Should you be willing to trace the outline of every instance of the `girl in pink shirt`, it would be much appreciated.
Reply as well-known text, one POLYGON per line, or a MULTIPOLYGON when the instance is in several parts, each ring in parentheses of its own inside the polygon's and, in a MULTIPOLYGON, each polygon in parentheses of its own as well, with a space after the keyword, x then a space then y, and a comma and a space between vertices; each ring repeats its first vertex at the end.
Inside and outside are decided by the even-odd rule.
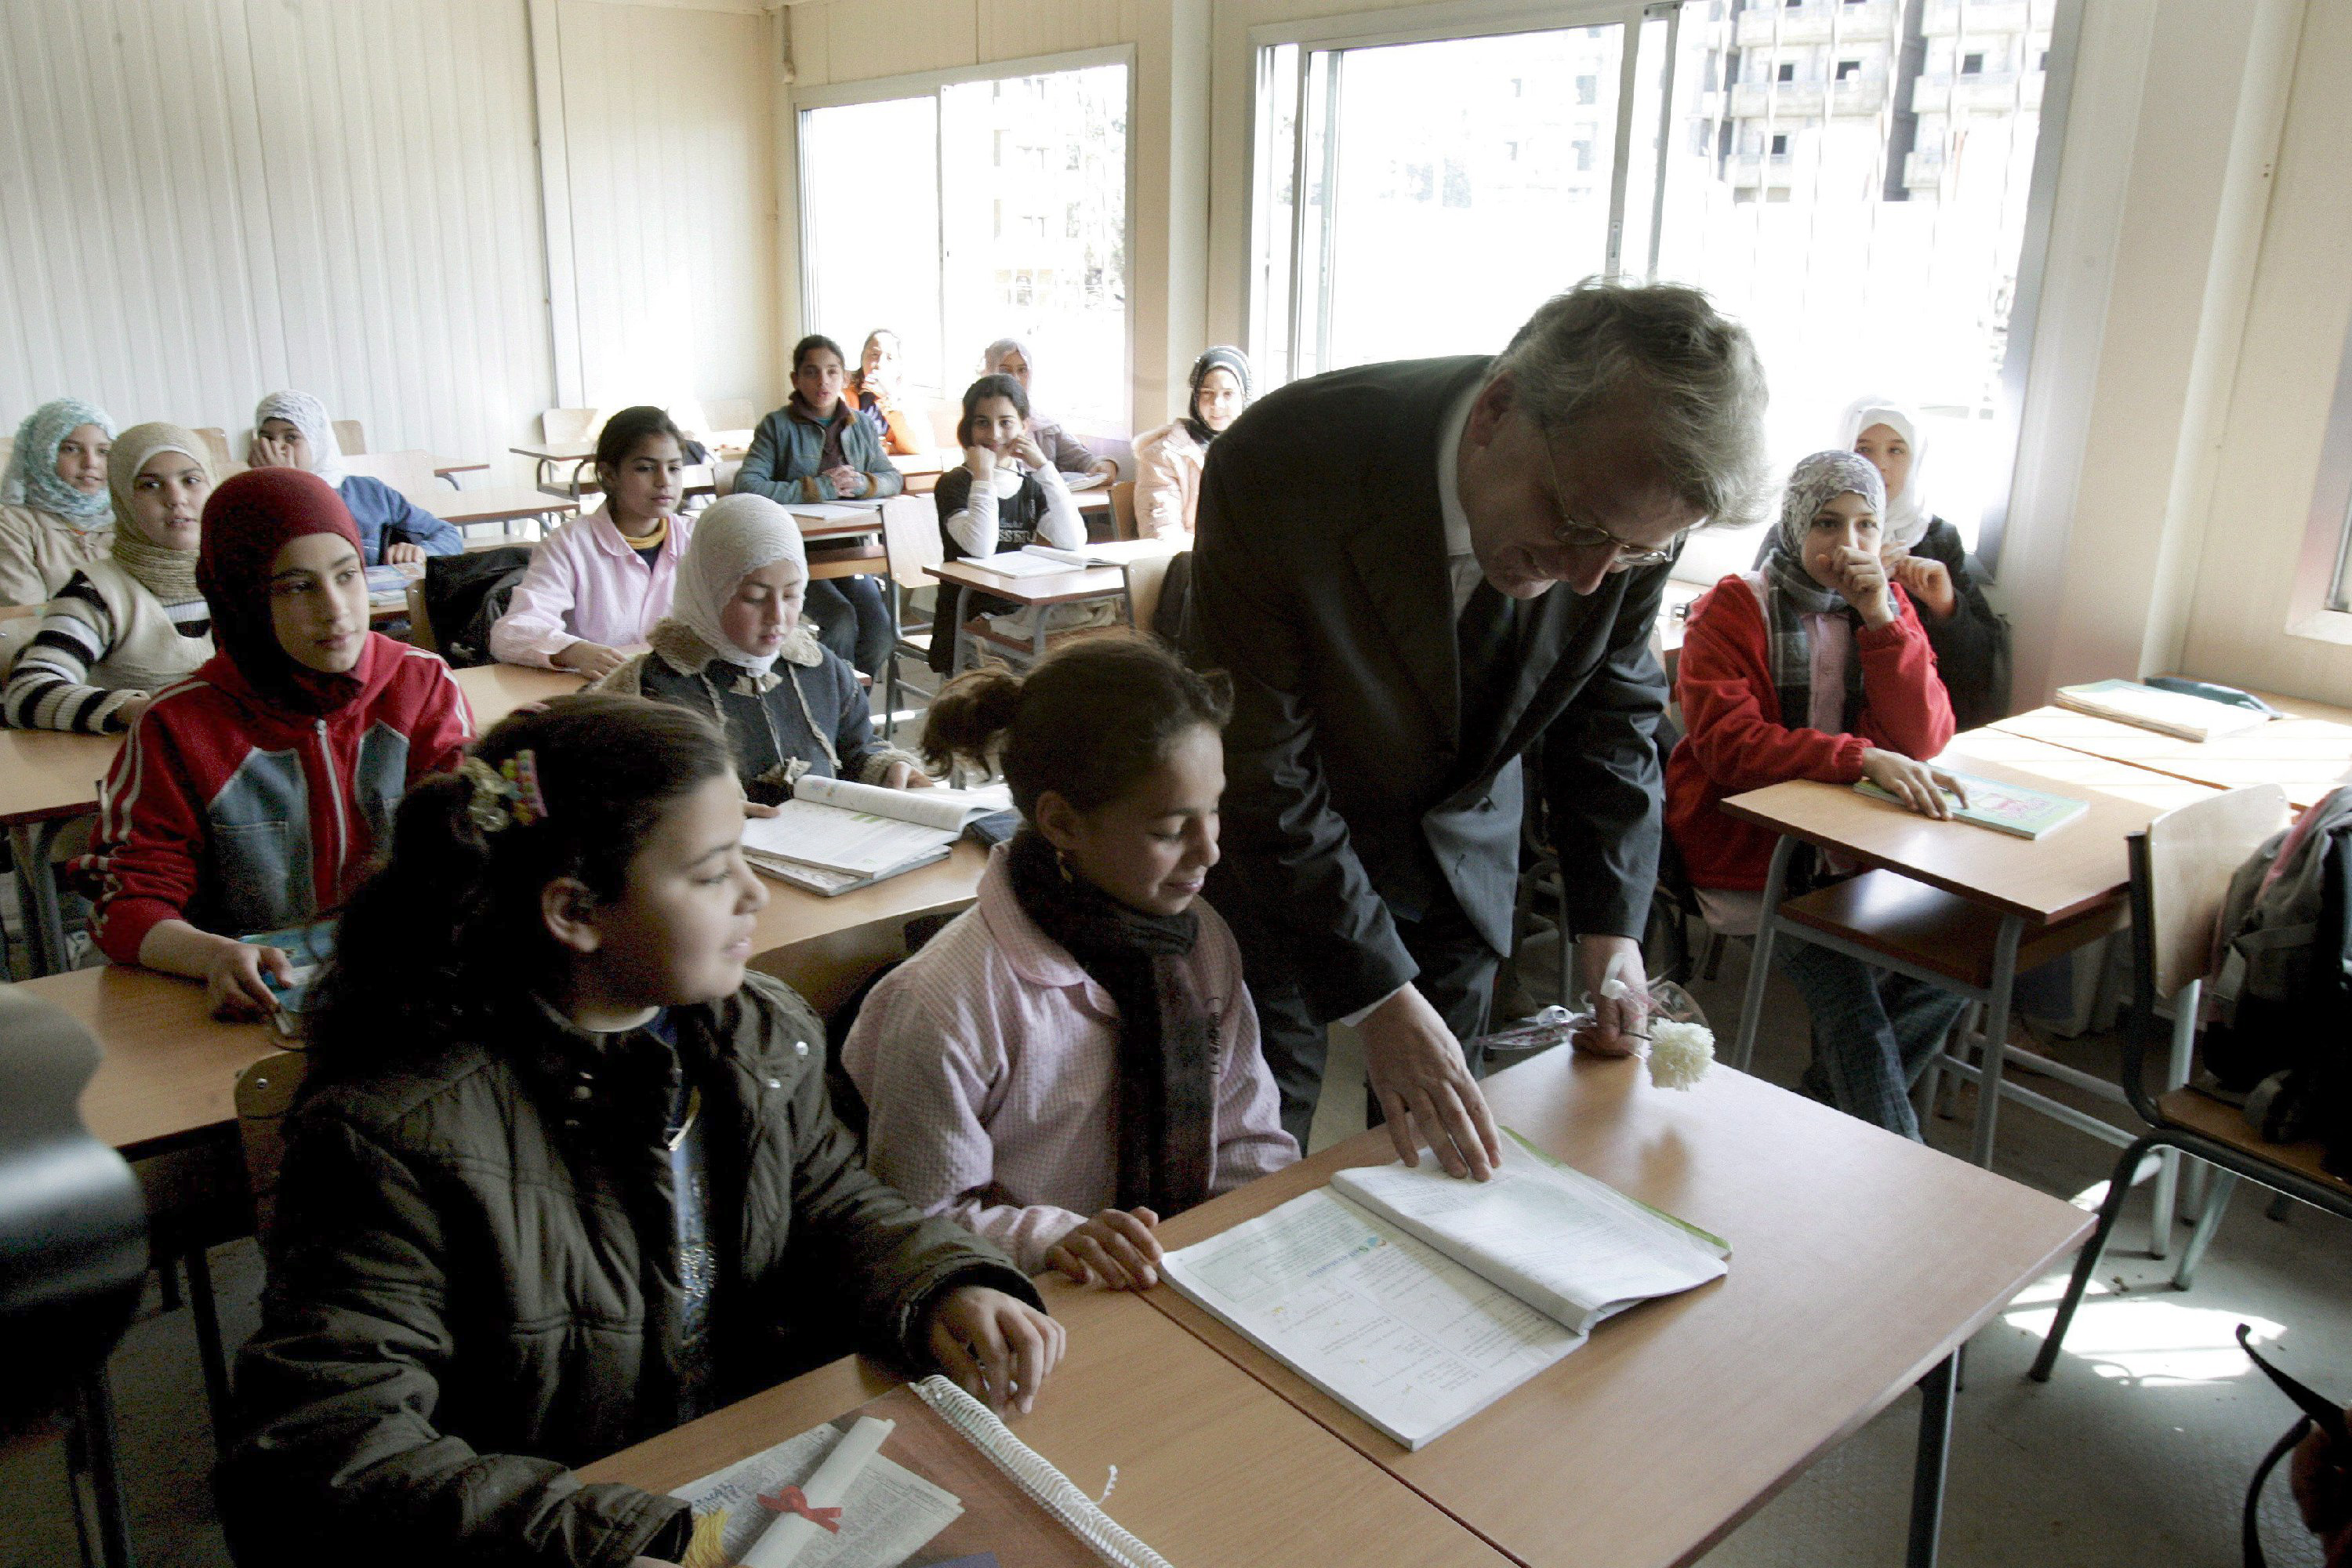
POLYGON ((1056 1268, 1078 1281, 1142 1289, 1156 1283, 1158 1220, 1295 1161, 1230 930, 1197 896, 1216 849, 1229 687, 1222 675, 1198 676, 1157 639, 1122 631, 1076 639, 1020 678, 1000 669, 975 670, 950 684, 930 707, 925 746, 935 767, 1002 751, 1001 763, 1024 825, 990 860, 976 903, 874 990, 843 1048, 843 1064, 869 1105, 868 1162, 874 1172, 933 1214, 948 1214, 1008 1250, 1025 1270, 1056 1268))

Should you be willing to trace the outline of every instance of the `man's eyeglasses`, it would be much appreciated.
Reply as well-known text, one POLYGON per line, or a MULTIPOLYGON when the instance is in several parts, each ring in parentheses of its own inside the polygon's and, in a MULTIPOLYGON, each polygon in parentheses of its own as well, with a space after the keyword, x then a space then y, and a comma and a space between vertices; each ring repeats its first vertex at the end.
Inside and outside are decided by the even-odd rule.
POLYGON ((1653 548, 1628 542, 1593 524, 1570 521, 1555 531, 1554 541, 1565 546, 1581 549, 1611 548, 1613 554, 1612 570, 1653 566, 1671 561, 1682 537, 1678 533, 1673 544, 1664 548, 1653 548))

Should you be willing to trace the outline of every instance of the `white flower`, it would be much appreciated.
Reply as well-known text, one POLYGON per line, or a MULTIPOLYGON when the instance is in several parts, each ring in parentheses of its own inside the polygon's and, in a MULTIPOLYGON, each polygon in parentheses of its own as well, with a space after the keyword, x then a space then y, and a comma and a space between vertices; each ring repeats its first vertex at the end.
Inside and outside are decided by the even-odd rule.
POLYGON ((1660 1089, 1689 1089, 1706 1076, 1714 1059, 1714 1035, 1703 1025, 1652 1019, 1651 1044, 1647 1056, 1651 1081, 1660 1089))

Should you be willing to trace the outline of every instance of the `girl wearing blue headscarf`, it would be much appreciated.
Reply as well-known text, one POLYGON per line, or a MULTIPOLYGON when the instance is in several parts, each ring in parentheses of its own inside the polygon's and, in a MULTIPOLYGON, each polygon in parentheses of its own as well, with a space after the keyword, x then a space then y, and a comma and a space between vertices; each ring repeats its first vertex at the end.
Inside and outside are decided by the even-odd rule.
POLYGON ((41 405, 21 422, 5 477, 0 477, 0 605, 16 605, 47 603, 81 564, 106 554, 112 542, 114 511, 108 486, 107 458, 117 427, 101 409, 75 398, 60 398, 41 405))

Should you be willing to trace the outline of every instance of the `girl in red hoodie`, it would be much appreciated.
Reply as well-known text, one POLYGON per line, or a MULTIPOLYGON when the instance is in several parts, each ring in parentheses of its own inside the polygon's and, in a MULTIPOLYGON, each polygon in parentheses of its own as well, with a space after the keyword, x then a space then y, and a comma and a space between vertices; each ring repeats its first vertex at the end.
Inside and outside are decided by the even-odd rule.
MULTIPOLYGON (((1792 471, 1777 534, 1759 573, 1727 577, 1694 605, 1680 658, 1677 687, 1687 734, 1668 759, 1665 820, 1712 926, 1738 935, 1755 931, 1775 836, 1717 810, 1724 797, 1794 778, 1848 784, 1865 777, 1925 816, 1949 817, 1944 789, 1960 793, 1951 775, 1925 763, 1951 740, 1955 721, 1923 626, 1902 588, 1889 582, 1878 554, 1885 483, 1871 462, 1848 450, 1807 457, 1792 471)), ((1811 944, 1784 940, 1775 950, 1812 1011, 1815 1047, 1802 1086, 1812 1097, 1916 1141, 1920 1132, 1907 1093, 1966 1003, 1954 994, 1811 944)))
POLYGON ((237 942, 237 935, 304 923, 339 906, 366 871, 410 783, 455 767, 472 735, 470 710, 440 658, 373 632, 359 531, 334 489, 304 469, 251 469, 218 488, 205 508, 195 583, 210 606, 218 652, 192 676, 160 691, 131 730, 101 789, 99 829, 84 866, 101 879, 94 924, 97 942, 112 960, 203 979, 221 1016, 254 1016, 272 1005, 263 973, 290 981, 291 965, 282 950, 237 942))

